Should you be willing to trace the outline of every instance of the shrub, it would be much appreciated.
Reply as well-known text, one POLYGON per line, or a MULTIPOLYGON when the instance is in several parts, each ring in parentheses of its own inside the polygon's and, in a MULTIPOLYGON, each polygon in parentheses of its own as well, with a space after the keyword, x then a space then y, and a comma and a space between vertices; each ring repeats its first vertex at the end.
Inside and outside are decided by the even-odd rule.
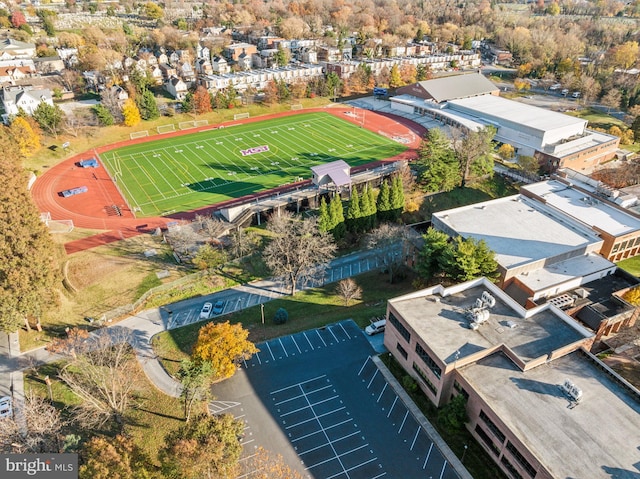
POLYGON ((288 319, 288 312, 283 308, 279 308, 276 312, 274 318, 273 317, 273 322, 278 325, 286 323, 288 319))
POLYGON ((408 392, 410 393, 414 393, 417 389, 417 384, 415 379, 409 375, 405 375, 402 379, 403 388, 408 392))

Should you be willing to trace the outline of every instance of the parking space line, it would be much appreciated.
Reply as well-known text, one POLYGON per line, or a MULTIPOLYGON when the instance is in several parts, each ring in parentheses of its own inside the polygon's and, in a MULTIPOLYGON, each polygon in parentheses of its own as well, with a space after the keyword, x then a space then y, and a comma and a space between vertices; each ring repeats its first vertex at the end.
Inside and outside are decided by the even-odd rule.
POLYGON ((298 350, 299 354, 302 354, 302 352, 300 348, 295 340, 294 336, 290 336, 293 342, 298 350))
POLYGON ((419 434, 422 429, 419 425, 417 429, 417 430, 411 445, 410 447, 410 451, 412 451, 417 439, 419 434))
POLYGON ((389 418, 391 414, 398 399, 398 396, 396 396, 387 416, 387 418, 389 418))
POLYGON ((440 479, 442 479, 447 465, 448 463, 446 459, 445 459, 440 475, 440 479))
MULTIPOLYGON (((277 403, 275 403, 275 406, 279 406, 287 402, 298 399, 304 396, 305 395, 300 395, 294 396, 281 401, 277 403)), ((313 393, 321 391, 332 387, 331 385, 327 385, 320 388, 319 388, 309 392, 313 393)))
MULTIPOLYGON (((311 418, 286 427, 285 429, 289 429, 311 421, 313 421, 336 412, 346 409, 346 407, 341 407, 339 408, 320 415, 315 415, 311 418)), ((327 429, 321 426, 320 426, 323 432, 327 429)))
POLYGON ((322 375, 305 381, 303 381, 294 385, 285 387, 270 393, 271 395, 279 393, 289 389, 298 388, 299 388, 300 385, 315 381, 326 377, 326 375, 322 375))
POLYGON ((401 432, 404 425, 406 421, 407 417, 409 413, 409 411, 407 410, 404 417, 402 422, 398 431, 398 435, 401 432))
POLYGON ((384 385, 380 393, 376 402, 378 403, 380 400, 386 389, 388 385, 389 384, 385 381, 384 385))
POLYGON ((312 344, 308 337, 307 338, 306 332, 303 332, 303 334, 307 340, 309 344, 313 351, 315 349, 312 344))
POLYGON ((426 457, 422 468, 423 470, 425 469, 429 459, 431 453, 434 445, 432 441, 428 453, 426 457))
POLYGON ((286 350, 286 349, 283 344, 281 338, 278 338, 279 341, 282 347, 286 357, 288 357, 289 356, 286 350))
POLYGON ((384 472, 380 474, 369 479, 376 479, 380 478, 384 476, 386 476, 386 472, 384 472))
POLYGON ((358 376, 360 376, 360 375, 370 360, 370 356, 369 358, 368 356, 358 373, 358 376))
POLYGON ((328 328, 329 330, 329 331, 334 338, 337 344, 338 342, 339 344, 339 341, 335 334, 333 333, 332 328, 328 328))
POLYGON ((339 325, 343 330, 347 336, 348 339, 351 339, 351 336, 350 335, 344 327, 341 321, 339 324, 339 325))
MULTIPOLYGON (((335 424, 331 426, 326 427, 325 430, 329 430, 336 427, 343 425, 349 422, 351 422, 354 420, 351 418, 346 420, 345 420, 335 424)), ((319 433, 321 431, 316 431, 299 437, 290 441, 292 443, 296 442, 296 441, 304 439, 319 433)), ((354 434, 360 434, 362 430, 359 430, 349 435, 343 437, 348 437, 354 434)))
POLYGON ((268 342, 265 342, 265 344, 269 350, 270 353, 273 360, 275 360, 275 356, 274 356, 272 351, 270 347, 268 342))
MULTIPOLYGON (((363 466, 367 464, 377 460, 377 457, 375 457, 371 459, 354 466, 350 468, 344 470, 344 471, 349 478, 348 473, 353 470, 363 466)), ((327 479, 332 479, 342 474, 344 474, 342 473, 338 473, 333 475, 326 478, 327 479)))
POLYGON ((259 352, 258 352, 253 355, 256 357, 257 357, 259 365, 263 364, 261 362, 261 360, 259 354, 259 352))
POLYGON ((319 337, 323 343, 326 348, 327 344, 326 343, 320 334, 318 329, 315 330, 319 337))
POLYGON ((331 397, 318 402, 317 403, 309 404, 300 408, 284 413, 280 415, 282 417, 299 412, 306 409, 312 408, 313 406, 321 404, 321 403, 335 399, 339 397, 338 395, 331 397))
POLYGON ((377 375, 379 371, 380 370, 376 368, 376 369, 372 377, 367 386, 367 390, 370 387, 373 381, 377 375))

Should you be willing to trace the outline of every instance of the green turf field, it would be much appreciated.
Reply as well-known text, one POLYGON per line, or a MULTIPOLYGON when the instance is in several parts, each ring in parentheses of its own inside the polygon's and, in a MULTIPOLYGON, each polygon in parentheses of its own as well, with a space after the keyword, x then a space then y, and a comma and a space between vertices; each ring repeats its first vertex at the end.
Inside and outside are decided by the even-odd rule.
POLYGON ((400 153, 407 148, 402 144, 325 113, 308 113, 298 115, 227 127, 115 149, 101 154, 101 160, 138 216, 152 216, 193 209, 273 188, 296 181, 300 177, 307 179, 311 177, 310 167, 341 159, 354 166, 390 157, 400 153))

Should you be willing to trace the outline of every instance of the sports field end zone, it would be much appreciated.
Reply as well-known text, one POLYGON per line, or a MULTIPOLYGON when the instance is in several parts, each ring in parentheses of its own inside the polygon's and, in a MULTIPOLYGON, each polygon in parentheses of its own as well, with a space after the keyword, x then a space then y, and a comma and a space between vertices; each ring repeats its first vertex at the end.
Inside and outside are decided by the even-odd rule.
POLYGON ((171 138, 166 138, 107 151, 100 155, 102 161, 137 216, 154 216, 193 209, 252 194, 293 182, 299 177, 310 178, 310 167, 339 159, 346 161, 352 167, 391 157, 406 151, 406 146, 326 113, 317 112, 234 125, 171 138))

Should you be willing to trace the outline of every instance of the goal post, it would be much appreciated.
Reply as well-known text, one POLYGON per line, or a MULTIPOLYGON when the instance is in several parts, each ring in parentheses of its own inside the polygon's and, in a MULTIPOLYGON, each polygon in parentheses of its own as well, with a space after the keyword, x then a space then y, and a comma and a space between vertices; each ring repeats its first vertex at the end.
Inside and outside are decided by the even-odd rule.
POLYGON ((166 124, 168 125, 164 125, 156 127, 158 135, 159 134, 169 133, 175 131, 175 125, 173 124, 166 124))
POLYGON ((195 124, 196 122, 192 120, 193 121, 189 121, 179 122, 178 125, 179 129, 182 130, 193 128, 195 127, 195 124))
POLYGON ((251 118, 250 117, 250 113, 248 112, 244 112, 246 113, 242 113, 234 114, 234 120, 245 119, 251 118))
POLYGON ((134 132, 130 133, 130 139, 134 139, 146 137, 150 136, 148 130, 144 130, 142 131, 134 132))
POLYGON ((194 121, 194 127, 198 127, 207 126, 208 124, 208 120, 206 119, 202 119, 204 120, 198 120, 194 121))
POLYGON ((292 104, 291 106, 291 110, 301 110, 303 109, 303 105, 301 104, 292 104))

